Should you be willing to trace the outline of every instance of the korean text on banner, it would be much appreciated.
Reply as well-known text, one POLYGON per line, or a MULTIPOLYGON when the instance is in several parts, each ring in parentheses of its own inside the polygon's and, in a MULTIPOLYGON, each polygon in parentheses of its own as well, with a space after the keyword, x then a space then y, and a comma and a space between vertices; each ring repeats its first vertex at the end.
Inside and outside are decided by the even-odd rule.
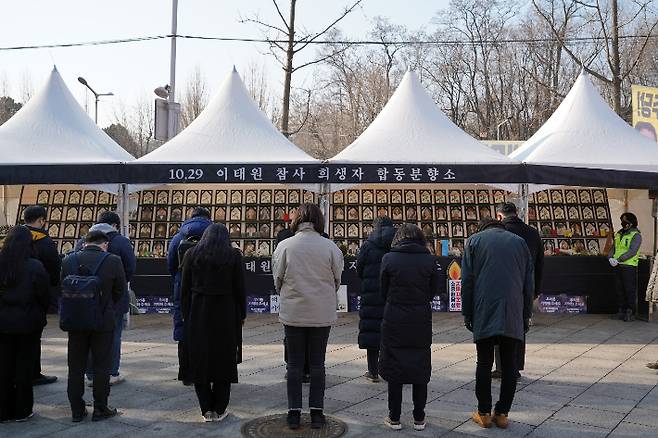
POLYGON ((658 141, 658 88, 635 85, 632 86, 633 127, 646 137, 654 141, 658 141))

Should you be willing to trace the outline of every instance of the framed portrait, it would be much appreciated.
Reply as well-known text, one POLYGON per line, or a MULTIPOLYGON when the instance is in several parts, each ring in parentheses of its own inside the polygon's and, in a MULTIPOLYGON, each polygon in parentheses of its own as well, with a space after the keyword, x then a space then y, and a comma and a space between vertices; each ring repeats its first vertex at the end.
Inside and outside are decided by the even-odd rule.
POLYGON ((259 237, 264 238, 271 238, 271 228, 269 223, 265 223, 260 225, 259 232, 259 237))
POLYGON ((473 221, 477 220, 477 213, 476 209, 474 205, 467 205, 469 206, 465 206, 465 216, 466 220, 470 220, 473 221))
MULTIPOLYGON (((66 192, 62 190, 57 190, 54 192, 53 199, 53 204, 59 205, 63 205, 65 202, 66 192)), ((109 195, 108 193, 108 197, 109 199, 109 195)))
POLYGON ((434 190, 434 203, 437 204, 446 204, 447 202, 446 192, 443 190, 434 190))
POLYGON ((153 208, 151 207, 140 207, 140 221, 145 222, 152 221, 153 219, 153 208))
POLYGON ((467 236, 469 237, 478 232, 478 224, 475 222, 467 222, 466 226, 467 236))
POLYGON ((578 196, 576 190, 575 190, 570 189, 565 191, 565 200, 567 204, 578 204, 579 201, 578 196))
POLYGON ((368 223, 363 225, 363 229, 362 236, 364 238, 366 238, 373 232, 374 228, 372 224, 368 223))
POLYGON ((545 254, 550 255, 554 254, 555 250, 555 243, 553 239, 545 239, 543 240, 544 250, 545 254))
POLYGON ((159 258, 165 257, 165 242, 161 241, 155 241, 153 245, 152 255, 150 256, 154 257, 159 258))
POLYGON ((554 205, 553 208, 553 215, 554 219, 559 220, 564 220, 566 217, 565 210, 563 206, 559 205, 554 205))
POLYGON ((431 207, 427 206, 421 208, 421 220, 425 221, 429 221, 433 220, 433 212, 431 207))
POLYGON ((551 217, 552 219, 550 207, 549 207, 545 205, 541 205, 540 207, 539 205, 539 219, 542 220, 551 220, 551 217))
POLYGON ((571 231, 574 236, 583 236, 583 230, 582 226, 580 222, 572 222, 568 224, 571 231))
POLYGON ((199 204, 199 198, 198 191, 194 190, 188 190, 186 193, 186 204, 189 205, 195 205, 199 204))
POLYGON ((251 257, 255 255, 256 249, 256 241, 254 240, 247 240, 244 242, 243 255, 246 257, 251 257))
POLYGON ((347 250, 347 254, 351 256, 356 256, 359 250, 359 246, 358 241, 353 240, 349 240, 351 241, 348 241, 347 250))
POLYGON ((170 220, 176 222, 182 222, 183 218, 182 208, 180 207, 172 207, 171 212, 170 220))
POLYGON ((567 224, 564 222, 554 222, 554 227, 558 236, 565 236, 567 233, 568 227, 567 229, 567 224))
POLYGON ((479 219, 482 220, 483 219, 492 217, 491 209, 491 205, 480 205, 478 208, 479 215, 479 219))
POLYGON ((463 199, 465 204, 474 204, 476 203, 475 192, 474 190, 464 190, 463 193, 463 199))
POLYGON ((448 216, 447 209, 445 206, 438 206, 434 208, 435 214, 435 219, 438 221, 443 221, 448 220, 448 216))
POLYGON ((348 220, 351 221, 358 221, 359 219, 359 212, 358 207, 352 206, 348 208, 348 220))
POLYGON ((151 255, 151 242, 150 242, 143 241, 139 243, 138 248, 138 257, 150 257, 151 255))
POLYGON ((257 204, 258 202, 258 194, 257 190, 247 190, 245 196, 247 205, 248 204, 257 204))
POLYGON ((345 212, 344 207, 340 206, 334 206, 333 209, 333 219, 338 221, 342 221, 345 220, 345 212))
POLYGON ((462 206, 451 206, 450 209, 450 219, 453 221, 459 221, 463 220, 462 210, 462 206))
POLYGON ((300 194, 299 190, 289 190, 288 193, 288 203, 291 204, 300 204, 300 194))
POLYGON ((380 205, 377 209, 377 216, 386 216, 390 217, 389 207, 381 206, 380 205))
POLYGON ((280 232, 286 228, 284 224, 279 222, 274 225, 273 234, 273 236, 277 236, 279 232, 280 232))
POLYGON ((579 220, 581 219, 580 214, 580 212, 577 206, 572 205, 567 208, 567 218, 570 220, 579 220))
POLYGON ((265 240, 262 240, 258 242, 258 250, 261 255, 266 256, 270 256, 272 253, 271 247, 271 243, 270 242, 265 240))
POLYGON ((494 190, 493 193, 494 203, 497 204, 504 203, 506 199, 506 195, 504 190, 494 190))
POLYGON ((592 196, 595 204, 606 204, 606 195, 604 190, 598 189, 596 189, 592 191, 592 196))
POLYGON ((230 210, 230 220, 233 221, 241 221, 242 219, 242 207, 231 207, 230 210))
POLYGON ((169 227, 169 232, 168 236, 169 238, 173 238, 178 232, 180 228, 180 225, 178 224, 171 224, 169 227))
POLYGON ((337 191, 332 194, 333 202, 332 200, 333 204, 345 204, 344 191, 337 191))
POLYGON ((595 255, 601 254, 600 242, 596 239, 587 239, 587 250, 590 254, 594 254, 595 255))
POLYGON ((86 221, 94 221, 94 212, 92 207, 86 207, 82 209, 81 220, 86 221))
POLYGON ((401 190, 391 190, 390 194, 391 198, 391 203, 394 204, 401 204, 403 203, 402 192, 401 190))
POLYGON ((246 220, 250 221, 254 221, 257 220, 257 211, 255 207, 251 206, 249 207, 247 207, 245 213, 246 220))
POLYGON ((374 210, 372 206, 366 206, 362 207, 362 220, 366 221, 370 221, 374 220, 374 210))
POLYGON ((274 216, 275 220, 284 220, 284 216, 286 215, 286 209, 283 207, 276 207, 274 210, 274 216))
POLYGON ((359 234, 359 228, 357 224, 353 223, 352 223, 347 226, 347 236, 350 238, 356 238, 360 237, 359 234))
POLYGON ((605 206, 598 205, 597 207, 596 205, 596 218, 600 220, 607 220, 608 218, 608 214, 607 210, 605 206))
POLYGON ((70 190, 69 193, 68 200, 68 204, 71 205, 71 204, 76 205, 81 203, 82 193, 81 191, 77 190, 70 190))
POLYGON ((242 204, 243 202, 243 191, 241 190, 231 190, 230 194, 231 198, 230 197, 231 204, 242 204))
POLYGON ((241 237, 242 233, 242 227, 240 223, 230 223, 229 228, 229 233, 230 237, 234 238, 238 238, 241 237))
POLYGON ((405 219, 408 221, 416 221, 417 219, 417 210, 415 206, 407 206, 405 209, 405 219))
POLYGON ((393 206, 391 210, 392 214, 392 220, 397 221, 402 221, 403 219, 403 212, 401 207, 399 206, 395 206, 394 208, 393 206))
POLYGON ((589 237, 593 237, 598 235, 596 224, 592 222, 586 222, 582 225, 584 225, 584 230, 585 236, 589 237))
POLYGON ((157 223, 155 224, 155 228, 154 237, 157 238, 166 238, 167 236, 167 224, 163 223, 157 223))
POLYGON ((583 204, 588 204, 592 203, 591 191, 587 190, 579 190, 579 195, 580 203, 583 204))
POLYGON ((263 204, 271 204, 272 202, 272 191, 270 190, 260 190, 259 194, 260 198, 260 203, 263 204))
POLYGON ((77 221, 78 219, 79 213, 80 211, 78 207, 68 207, 66 213, 66 221, 77 221))
POLYGON ((70 240, 66 240, 62 241, 61 246, 60 253, 63 254, 67 254, 73 251, 74 249, 74 241, 70 240))
POLYGON ((478 199, 478 203, 481 204, 491 204, 491 200, 490 191, 488 190, 478 190, 477 193, 478 199))
POLYGON ((557 240, 558 248, 561 250, 570 250, 572 249, 570 240, 568 239, 559 239, 557 240))
POLYGON ((130 223, 128 229, 128 234, 130 239, 135 239, 136 237, 136 226, 134 223, 130 223))
POLYGON ((48 226, 48 232, 51 238, 58 238, 60 233, 60 224, 56 223, 53 223, 48 226))
MULTIPOLYGON (((106 205, 110 204, 110 194, 106 192, 99 192, 98 197, 98 204, 101 205, 106 205)), ((141 203, 144 203, 144 199, 148 197, 147 196, 145 192, 143 195, 142 193, 142 199, 141 203)), ((150 201, 151 205, 154 202, 150 201)))
POLYGON ((95 205, 96 201, 96 196, 97 192, 95 191, 85 191, 84 193, 83 200, 83 204, 88 205, 95 205))
MULTIPOLYGON (((154 204, 155 202, 155 192, 153 191, 143 191, 142 194, 142 199, 141 203, 144 204, 154 204)), ((108 195, 107 199, 109 204, 109 194, 106 195, 108 195)))
POLYGON ((213 194, 212 190, 201 190, 200 203, 203 205, 210 205, 212 204, 213 194))
POLYGON ((157 204, 164 205, 170 204, 169 203, 169 191, 165 190, 159 190, 157 193, 157 204))
POLYGON ((161 207, 157 207, 155 216, 157 221, 167 221, 168 219, 168 212, 166 207, 159 206, 161 207))
POLYGON ((307 203, 316 203, 315 196, 315 194, 314 193, 310 191, 304 190, 303 192, 304 202, 307 203))
POLYGON ((172 193, 172 204, 176 205, 180 205, 184 204, 184 192, 181 190, 174 190, 172 193))
POLYGON ((430 190, 421 190, 420 193, 420 202, 423 204, 431 204, 432 202, 432 194, 430 190))
POLYGON ((585 220, 589 220, 594 219, 594 210, 592 206, 585 205, 581 207, 582 215, 583 219, 585 220))
POLYGON ((406 190, 404 191, 405 203, 408 204, 415 204, 417 203, 416 192, 415 190, 406 190))
POLYGON ((343 224, 335 224, 337 223, 333 224, 333 237, 336 238, 344 238, 346 233, 345 232, 345 225, 343 224))
POLYGON ((40 190, 38 191, 37 200, 37 204, 44 206, 49 204, 50 196, 50 191, 46 190, 40 190))
POLYGON ((253 223, 247 223, 245 226, 245 233, 244 231, 245 236, 250 237, 258 237, 259 230, 258 229, 257 224, 253 223))
POLYGON ((464 228, 462 224, 463 223, 458 222, 456 223, 452 223, 452 237, 464 237, 464 228))
POLYGON ((259 212, 258 219, 262 221, 267 221, 271 220, 271 207, 269 206, 260 206, 258 212, 259 212))
POLYGON ((538 205, 539 204, 548 204, 549 202, 549 197, 548 192, 549 191, 545 190, 536 193, 536 197, 538 205))
POLYGON ((554 189, 555 190, 550 190, 551 200, 552 204, 560 204, 564 203, 563 194, 562 190, 558 190, 554 189))
POLYGON ((437 226, 437 233, 438 237, 445 238, 449 237, 449 233, 448 224, 446 223, 438 223, 437 226))
POLYGON ((373 190, 363 190, 362 193, 362 202, 365 204, 370 204, 374 203, 374 195, 373 190))
POLYGON ((140 224, 140 228, 139 235, 140 238, 146 238, 148 239, 152 237, 152 225, 150 224, 140 224))
POLYGON ((348 197, 348 203, 353 204, 358 204, 359 202, 359 191, 357 190, 348 190, 347 199, 348 197))
POLYGON ((274 193, 274 203, 277 204, 285 204, 287 201, 286 190, 275 190, 274 193))
POLYGON ((462 203, 462 199, 461 192, 460 190, 450 190, 449 193, 449 200, 450 204, 460 204, 462 203))
POLYGON ((421 225, 421 229, 426 238, 432 238, 434 235, 434 224, 432 223, 426 222, 428 223, 422 223, 421 225))
POLYGON ((380 204, 387 204, 388 202, 388 192, 385 190, 378 190, 376 191, 376 195, 377 203, 380 204))
POLYGON ((553 227, 551 222, 541 222, 540 225, 540 234, 543 236, 552 236, 553 234, 553 227))
POLYGON ((79 233, 79 237, 81 237, 86 236, 89 232, 90 228, 94 224, 86 222, 88 223, 82 223, 80 224, 79 233))

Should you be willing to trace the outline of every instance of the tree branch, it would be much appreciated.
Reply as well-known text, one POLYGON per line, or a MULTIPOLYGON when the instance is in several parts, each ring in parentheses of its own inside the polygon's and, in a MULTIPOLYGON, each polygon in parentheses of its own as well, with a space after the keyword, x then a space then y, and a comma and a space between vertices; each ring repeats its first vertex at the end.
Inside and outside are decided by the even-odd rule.
POLYGON ((641 46, 635 59, 627 70, 622 76, 622 81, 627 78, 637 65, 642 56, 649 41, 651 36, 658 25, 658 21, 655 21, 649 30, 641 46))
POLYGON ((302 46, 294 50, 294 54, 302 50, 318 38, 326 33, 330 30, 339 22, 344 18, 351 12, 360 4, 361 4, 363 0, 356 0, 350 7, 345 9, 343 13, 336 19, 321 31, 315 34, 306 41, 304 42, 302 46))
POLYGON ((263 22, 256 18, 248 18, 246 19, 240 20, 240 23, 253 23, 263 27, 275 30, 280 33, 284 35, 288 35, 286 31, 276 26, 263 22))
POLYGON ((290 27, 280 9, 278 4, 276 0, 272 0, 276 9, 278 14, 285 26, 288 31, 290 31, 290 27))

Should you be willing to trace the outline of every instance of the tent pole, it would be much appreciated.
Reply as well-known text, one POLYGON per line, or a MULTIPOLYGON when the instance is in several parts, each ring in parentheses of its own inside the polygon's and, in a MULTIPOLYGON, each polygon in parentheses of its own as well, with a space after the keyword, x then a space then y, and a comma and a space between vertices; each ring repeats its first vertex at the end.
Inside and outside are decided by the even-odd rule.
POLYGON ((528 183, 523 183, 519 185, 519 191, 521 196, 520 203, 521 204, 520 209, 520 217, 527 225, 529 218, 528 219, 529 198, 529 187, 528 183))
POLYGON ((322 183, 320 193, 320 209, 322 210, 325 221, 324 222, 324 230, 329 236, 329 229, 330 229, 329 225, 330 203, 330 183, 322 183))

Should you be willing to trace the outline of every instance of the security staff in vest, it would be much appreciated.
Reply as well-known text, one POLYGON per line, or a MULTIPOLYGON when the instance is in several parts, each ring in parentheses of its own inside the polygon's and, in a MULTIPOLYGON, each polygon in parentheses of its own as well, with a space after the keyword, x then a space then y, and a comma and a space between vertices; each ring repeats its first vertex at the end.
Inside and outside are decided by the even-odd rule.
POLYGON ((639 261, 639 252, 642 241, 642 237, 638 228, 638 222, 637 217, 632 213, 628 212, 621 215, 621 229, 614 235, 614 246, 610 251, 608 255, 610 264, 615 269, 617 298, 618 306, 618 319, 625 321, 630 321, 634 319, 637 302, 637 269, 639 261))

